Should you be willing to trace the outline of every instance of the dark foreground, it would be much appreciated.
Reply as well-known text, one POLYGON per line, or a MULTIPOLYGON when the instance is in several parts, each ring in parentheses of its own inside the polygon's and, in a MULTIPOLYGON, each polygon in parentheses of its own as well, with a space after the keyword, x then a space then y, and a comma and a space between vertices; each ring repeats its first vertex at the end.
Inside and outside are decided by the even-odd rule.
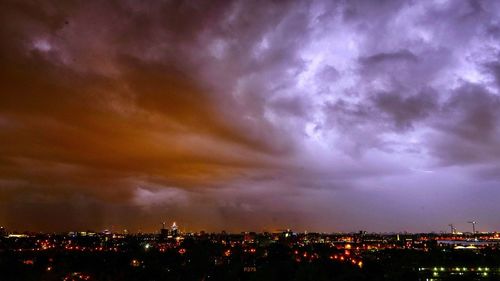
POLYGON ((495 247, 459 250, 448 247, 438 247, 435 242, 429 242, 424 248, 408 247, 400 243, 384 239, 385 243, 381 245, 379 241, 370 245, 368 241, 339 242, 332 238, 330 242, 314 242, 297 239, 247 239, 243 236, 219 238, 209 237, 184 237, 180 239, 161 240, 156 237, 84 237, 38 236, 39 237, 2 238, 0 246, 0 281, 35 280, 210 280, 254 280, 258 281, 273 280, 308 280, 312 281, 337 280, 500 280, 500 251, 495 247))

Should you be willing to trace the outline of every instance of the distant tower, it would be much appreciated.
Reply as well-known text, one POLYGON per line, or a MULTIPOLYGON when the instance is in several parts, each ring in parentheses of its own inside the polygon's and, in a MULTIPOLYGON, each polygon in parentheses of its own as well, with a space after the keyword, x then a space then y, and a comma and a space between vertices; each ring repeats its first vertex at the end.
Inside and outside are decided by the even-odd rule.
POLYGON ((165 239, 168 237, 168 229, 165 228, 166 224, 164 221, 162 224, 162 228, 160 230, 160 239, 164 240, 165 239))
POLYGON ((453 224, 449 224, 448 226, 450 226, 451 230, 451 234, 456 234, 456 229, 453 224))
POLYGON ((177 226, 176 222, 173 222, 172 226, 171 227, 171 234, 174 236, 178 236, 179 234, 178 226, 177 226))
POLYGON ((475 236, 476 232, 475 226, 477 222, 475 221, 468 221, 468 223, 472 224, 472 228, 473 230, 472 232, 475 236))

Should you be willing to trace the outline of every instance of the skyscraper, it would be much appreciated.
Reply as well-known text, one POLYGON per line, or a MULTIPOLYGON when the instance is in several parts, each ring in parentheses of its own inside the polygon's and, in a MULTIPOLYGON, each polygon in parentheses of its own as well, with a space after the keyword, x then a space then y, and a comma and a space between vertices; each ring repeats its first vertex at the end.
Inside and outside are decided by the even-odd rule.
POLYGON ((176 223, 177 222, 173 222, 172 226, 171 227, 171 235, 174 236, 174 237, 179 235, 179 232, 178 227, 176 223))

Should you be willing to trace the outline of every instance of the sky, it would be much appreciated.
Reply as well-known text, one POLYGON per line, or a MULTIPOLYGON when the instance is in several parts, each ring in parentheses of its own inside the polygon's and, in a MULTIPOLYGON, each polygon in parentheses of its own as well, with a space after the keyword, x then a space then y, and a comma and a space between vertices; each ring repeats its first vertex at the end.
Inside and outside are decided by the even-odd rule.
POLYGON ((453 223, 459 231, 471 231, 468 221, 476 219, 478 231, 500 230, 500 12, 500 1, 468 1, 438 0, 412 1, 327 1, 43 1, 5 0, 0 3, 0 222, 10 230, 59 231, 80 230, 157 231, 163 222, 177 222, 181 230, 232 231, 256 231, 286 229, 329 232, 340 231, 399 232, 449 231, 448 224, 453 223))

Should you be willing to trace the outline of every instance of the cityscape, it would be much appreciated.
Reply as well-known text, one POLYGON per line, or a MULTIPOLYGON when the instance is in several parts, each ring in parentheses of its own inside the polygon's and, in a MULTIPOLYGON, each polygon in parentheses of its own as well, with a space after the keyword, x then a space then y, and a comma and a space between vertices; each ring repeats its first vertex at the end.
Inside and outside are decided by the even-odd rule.
POLYGON ((500 280, 500 0, 27 0, 0 0, 0 281, 465 281, 500 280))
POLYGON ((289 229, 270 232, 210 233, 204 231, 184 233, 174 221, 170 228, 164 224, 156 233, 129 233, 125 231, 116 234, 107 230, 100 232, 85 231, 64 233, 11 233, 4 228, 0 228, 0 280, 320 280, 496 280, 500 280, 500 232, 459 232, 450 224, 450 233, 368 233, 364 231, 353 233, 319 233, 295 232, 289 229))

